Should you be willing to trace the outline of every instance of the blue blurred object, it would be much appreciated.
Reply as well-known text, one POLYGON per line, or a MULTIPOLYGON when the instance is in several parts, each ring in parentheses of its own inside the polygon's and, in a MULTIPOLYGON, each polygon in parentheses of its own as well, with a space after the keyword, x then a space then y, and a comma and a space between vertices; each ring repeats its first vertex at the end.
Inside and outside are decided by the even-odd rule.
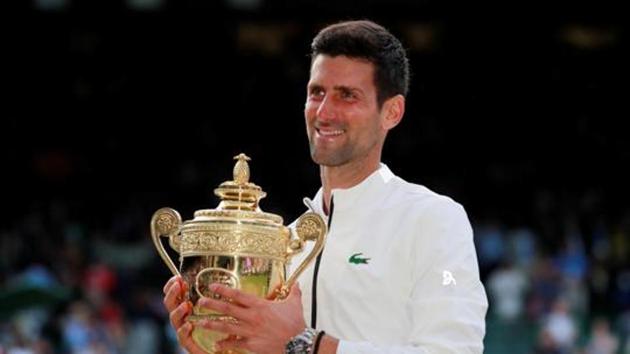
POLYGON ((15 313, 24 309, 35 307, 44 307, 48 308, 53 307, 69 299, 70 295, 70 291, 66 288, 58 284, 50 272, 44 266, 38 265, 32 265, 9 282, 7 286, 0 290, 0 319, 5 319, 9 318, 15 313))

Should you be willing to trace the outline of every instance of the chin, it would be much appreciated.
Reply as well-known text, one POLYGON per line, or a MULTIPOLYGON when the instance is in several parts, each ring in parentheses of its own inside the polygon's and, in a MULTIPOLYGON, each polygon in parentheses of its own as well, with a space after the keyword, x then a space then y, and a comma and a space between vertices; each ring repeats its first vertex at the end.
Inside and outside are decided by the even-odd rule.
POLYGON ((333 151, 315 147, 314 144, 310 144, 310 154, 313 161, 317 164, 321 166, 334 167, 340 166, 348 162, 348 158, 346 153, 344 149, 336 149, 333 151))
POLYGON ((323 156, 315 154, 311 154, 312 160, 317 164, 321 166, 331 167, 335 167, 340 166, 346 163, 346 161, 334 156, 323 156))

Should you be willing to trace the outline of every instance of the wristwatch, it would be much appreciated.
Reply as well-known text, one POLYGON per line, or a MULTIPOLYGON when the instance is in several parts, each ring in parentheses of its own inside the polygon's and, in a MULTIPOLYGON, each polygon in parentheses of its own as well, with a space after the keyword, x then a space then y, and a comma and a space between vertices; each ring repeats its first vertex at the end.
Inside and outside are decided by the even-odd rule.
POLYGON ((285 348, 285 354, 310 354, 313 347, 313 343, 317 333, 315 329, 306 327, 304 331, 290 339, 285 348))

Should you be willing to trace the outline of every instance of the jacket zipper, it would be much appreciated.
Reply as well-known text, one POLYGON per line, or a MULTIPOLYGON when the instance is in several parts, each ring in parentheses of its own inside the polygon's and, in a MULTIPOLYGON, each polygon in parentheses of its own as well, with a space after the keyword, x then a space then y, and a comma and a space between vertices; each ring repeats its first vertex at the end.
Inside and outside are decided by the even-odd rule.
MULTIPOLYGON (((319 269, 322 256, 323 255, 325 246, 324 247, 319 254, 316 259, 315 263, 313 276, 312 283, 312 293, 311 316, 311 328, 316 328, 317 316, 317 288, 319 269)), ((335 198, 331 197, 331 202, 327 228, 329 234, 332 222, 334 207, 334 199, 335 198)))

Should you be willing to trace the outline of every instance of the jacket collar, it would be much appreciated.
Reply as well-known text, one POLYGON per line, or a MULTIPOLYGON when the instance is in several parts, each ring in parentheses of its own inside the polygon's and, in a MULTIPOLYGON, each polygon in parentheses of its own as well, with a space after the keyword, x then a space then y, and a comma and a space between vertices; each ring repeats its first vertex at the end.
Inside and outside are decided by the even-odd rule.
MULTIPOLYGON (((379 168, 355 186, 344 189, 337 188, 332 190, 335 211, 339 211, 357 207, 363 199, 368 199, 373 198, 378 191, 395 176, 385 164, 381 163, 379 168)), ((313 199, 304 198, 304 203, 310 210, 324 216, 323 207, 323 189, 321 186, 313 199)))

